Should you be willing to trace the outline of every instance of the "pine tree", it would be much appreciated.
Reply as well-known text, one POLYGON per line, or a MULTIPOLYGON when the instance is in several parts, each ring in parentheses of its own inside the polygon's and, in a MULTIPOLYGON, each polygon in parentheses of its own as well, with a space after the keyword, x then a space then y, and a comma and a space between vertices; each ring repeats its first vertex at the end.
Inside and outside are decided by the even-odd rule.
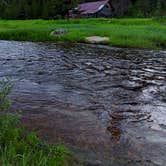
POLYGON ((161 12, 161 0, 157 0, 156 8, 155 15, 156 16, 160 16, 161 12))

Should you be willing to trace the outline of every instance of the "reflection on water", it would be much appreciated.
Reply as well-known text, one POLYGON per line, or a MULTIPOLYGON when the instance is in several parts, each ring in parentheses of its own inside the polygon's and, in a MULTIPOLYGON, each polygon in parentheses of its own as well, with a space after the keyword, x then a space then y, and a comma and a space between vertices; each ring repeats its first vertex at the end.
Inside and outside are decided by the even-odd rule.
POLYGON ((77 152, 77 156, 91 160, 99 165, 134 165, 164 165, 166 161, 165 149, 166 149, 166 51, 152 51, 129 49, 107 48, 77 44, 73 45, 42 43, 16 42, 0 41, 0 77, 11 76, 16 82, 16 86, 11 96, 13 100, 13 109, 20 108, 23 112, 23 123, 32 129, 39 131, 43 137, 52 143, 63 142, 68 145, 74 147, 79 147, 81 152, 77 152))

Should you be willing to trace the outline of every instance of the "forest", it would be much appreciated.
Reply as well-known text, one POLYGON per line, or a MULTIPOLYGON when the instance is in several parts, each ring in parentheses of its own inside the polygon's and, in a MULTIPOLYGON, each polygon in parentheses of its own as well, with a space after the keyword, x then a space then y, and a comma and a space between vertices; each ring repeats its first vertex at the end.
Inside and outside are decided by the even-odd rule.
MULTIPOLYGON (((47 19, 55 19, 64 18, 68 10, 69 10, 75 6, 79 3, 84 2, 89 2, 89 0, 61 0, 63 1, 57 0, 1 0, 0 7, 0 18, 3 19, 36 19, 40 18, 47 19)), ((131 4, 129 5, 128 10, 124 13, 123 14, 117 13, 116 17, 147 17, 160 16, 164 16, 166 13, 166 1, 164 0, 131 0, 131 4)), ((119 0, 118 3, 125 3, 125 0, 119 0)))

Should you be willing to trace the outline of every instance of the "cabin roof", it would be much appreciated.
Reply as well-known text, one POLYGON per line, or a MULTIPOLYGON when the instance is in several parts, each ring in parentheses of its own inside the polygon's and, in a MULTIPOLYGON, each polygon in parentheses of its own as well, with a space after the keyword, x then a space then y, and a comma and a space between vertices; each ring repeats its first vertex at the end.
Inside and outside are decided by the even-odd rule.
POLYGON ((102 9, 109 1, 110 0, 100 0, 102 1, 90 2, 79 4, 77 8, 75 9, 77 10, 82 14, 92 14, 96 13, 102 9))

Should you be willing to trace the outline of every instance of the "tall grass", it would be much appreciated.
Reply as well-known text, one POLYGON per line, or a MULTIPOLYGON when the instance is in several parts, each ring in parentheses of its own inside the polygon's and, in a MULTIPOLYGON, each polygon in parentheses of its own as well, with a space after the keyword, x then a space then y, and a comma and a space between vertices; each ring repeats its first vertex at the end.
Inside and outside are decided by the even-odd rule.
POLYGON ((68 21, 66 20, 24 20, 20 21, 20 20, 15 21, 9 20, 10 21, 4 20, 0 20, 0 39, 7 40, 15 40, 38 41, 58 41, 81 42, 88 42, 84 39, 88 36, 97 35, 110 37, 110 42, 106 43, 112 46, 129 47, 146 48, 157 49, 166 48, 166 17, 161 18, 135 19, 128 18, 122 19, 72 19, 68 21), (59 36, 50 36, 50 32, 57 29, 68 29, 69 33, 65 35, 59 36))
POLYGON ((10 107, 10 100, 8 95, 9 95, 13 86, 13 85, 9 78, 5 79, 1 81, 0 82, 0 111, 5 111, 9 109, 10 107))
POLYGON ((68 162, 70 158, 68 157, 70 156, 67 149, 63 146, 61 145, 57 146, 49 145, 43 142, 37 137, 35 133, 27 133, 23 128, 19 127, 19 120, 18 116, 15 116, 11 114, 6 114, 0 117, 0 165, 3 166, 56 166, 60 166, 67 165, 68 162))
POLYGON ((20 116, 9 113, 3 111, 9 108, 10 104, 8 96, 10 92, 11 88, 11 85, 9 81, 1 81, 0 84, 0 106, 1 110, 0 115, 0 165, 3 166, 62 166, 67 165, 70 163, 72 163, 70 154, 69 153, 67 148, 61 145, 57 145, 57 146, 50 145, 44 142, 34 133, 31 133, 27 132, 20 124, 19 117, 20 116))

